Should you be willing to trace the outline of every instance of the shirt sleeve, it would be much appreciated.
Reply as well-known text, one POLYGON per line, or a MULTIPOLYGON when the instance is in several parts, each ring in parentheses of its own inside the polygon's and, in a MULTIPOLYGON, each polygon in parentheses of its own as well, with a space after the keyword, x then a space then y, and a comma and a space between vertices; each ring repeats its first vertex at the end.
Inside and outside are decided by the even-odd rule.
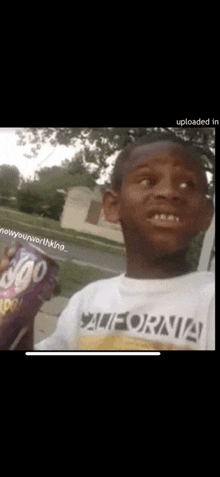
POLYGON ((72 297, 63 311, 58 320, 57 326, 53 334, 44 340, 38 343, 34 346, 34 350, 49 350, 53 351, 60 350, 74 350, 78 349, 78 339, 80 323, 81 311, 81 292, 78 292, 72 297))
POLYGON ((207 334, 206 349, 209 350, 215 350, 215 297, 213 297, 210 303, 209 310, 208 308, 207 325, 207 334))

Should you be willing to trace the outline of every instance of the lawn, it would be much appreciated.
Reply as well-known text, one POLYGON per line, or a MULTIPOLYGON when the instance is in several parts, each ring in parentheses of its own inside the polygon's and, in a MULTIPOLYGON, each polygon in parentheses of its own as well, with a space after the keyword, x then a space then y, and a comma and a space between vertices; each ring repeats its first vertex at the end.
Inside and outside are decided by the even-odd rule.
POLYGON ((58 242, 60 245, 68 243, 78 245, 87 248, 123 256, 125 255, 125 249, 124 245, 104 238, 89 234, 78 232, 71 229, 65 229, 61 228, 60 223, 52 219, 41 217, 37 215, 24 213, 4 206, 0 206, 0 228, 2 227, 16 232, 25 233, 41 238, 47 238, 58 242))
MULTIPOLYGON (((76 244, 84 247, 115 254, 124 255, 124 247, 120 244, 115 244, 114 242, 94 236, 85 234, 81 234, 72 230, 65 231, 60 226, 59 222, 50 219, 19 212, 0 206, 0 227, 22 233, 26 233, 41 238, 47 238, 55 240, 61 244, 66 243, 76 244), (90 241, 95 239, 98 243, 90 241)), ((60 295, 70 298, 76 292, 81 289, 89 283, 97 280, 114 276, 113 273, 104 271, 90 267, 75 264, 68 260, 65 261, 57 260, 60 268, 59 277, 60 288, 61 287, 60 295)), ((6 244, 1 242, 1 232, 0 234, 0 252, 3 252, 6 244)))
MULTIPOLYGON (((59 279, 60 291, 59 295, 69 298, 75 293, 91 282, 101 279, 109 278, 114 276, 115 274, 90 267, 82 265, 75 264, 68 260, 64 261, 58 259, 57 262, 59 266, 59 279)), ((5 248, 6 244, 0 243, 0 253, 3 253, 5 248)))
POLYGON ((91 282, 101 279, 110 278, 114 276, 114 274, 99 270, 100 269, 95 269, 91 267, 83 266, 66 261, 64 262, 58 261, 59 267, 60 265, 59 281, 61 288, 60 296, 61 295, 69 298, 75 293, 91 282))

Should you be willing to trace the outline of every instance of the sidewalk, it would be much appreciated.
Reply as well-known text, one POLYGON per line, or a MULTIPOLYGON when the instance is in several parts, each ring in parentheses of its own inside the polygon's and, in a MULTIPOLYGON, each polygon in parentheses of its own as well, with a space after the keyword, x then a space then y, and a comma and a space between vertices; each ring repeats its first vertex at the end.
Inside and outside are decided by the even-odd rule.
POLYGON ((34 344, 39 342, 51 335, 54 331, 59 317, 61 313, 67 304, 69 300, 68 298, 60 296, 52 298, 50 301, 43 303, 41 308, 37 314, 35 318, 34 335, 34 344))

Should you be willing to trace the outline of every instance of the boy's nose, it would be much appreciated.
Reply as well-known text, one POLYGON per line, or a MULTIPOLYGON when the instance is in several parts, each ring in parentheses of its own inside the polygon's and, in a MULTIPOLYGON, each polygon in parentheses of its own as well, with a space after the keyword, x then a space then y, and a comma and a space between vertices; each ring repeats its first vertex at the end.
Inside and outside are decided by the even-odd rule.
POLYGON ((181 192, 180 189, 175 186, 172 181, 171 178, 167 177, 160 181, 160 182, 156 188, 155 189, 155 194, 157 198, 175 199, 179 199, 180 197, 181 192))

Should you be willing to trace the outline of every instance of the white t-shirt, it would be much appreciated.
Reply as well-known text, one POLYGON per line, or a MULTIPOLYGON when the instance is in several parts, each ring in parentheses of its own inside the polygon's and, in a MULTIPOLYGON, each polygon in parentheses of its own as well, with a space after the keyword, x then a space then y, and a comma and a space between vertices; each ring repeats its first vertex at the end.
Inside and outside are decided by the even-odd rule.
POLYGON ((100 280, 93 282, 72 296, 60 317, 55 331, 52 335, 35 346, 35 350, 215 350, 215 289, 214 272, 194 272, 182 276, 166 279, 134 279, 126 277, 125 274, 108 279, 100 280))

